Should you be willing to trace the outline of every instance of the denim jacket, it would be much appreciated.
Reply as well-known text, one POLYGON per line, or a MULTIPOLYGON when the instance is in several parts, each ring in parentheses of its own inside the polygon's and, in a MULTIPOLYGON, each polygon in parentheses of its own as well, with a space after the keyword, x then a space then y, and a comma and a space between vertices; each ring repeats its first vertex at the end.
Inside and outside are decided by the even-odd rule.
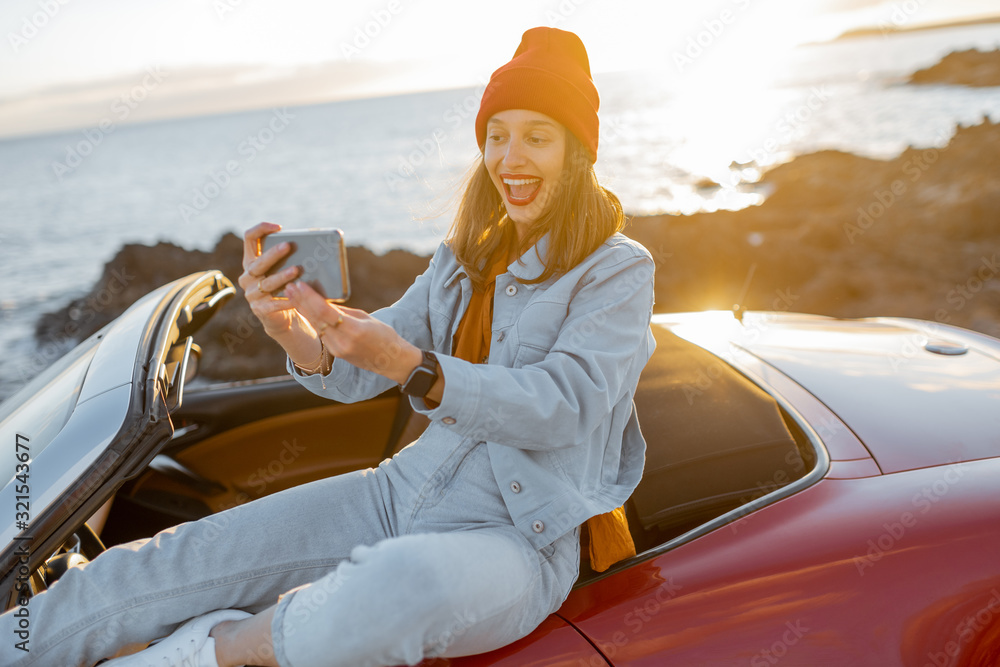
MULTIPOLYGON (((446 244, 441 243, 426 270, 395 304, 372 313, 417 347, 435 351, 445 382, 442 401, 432 410, 420 399, 410 397, 414 409, 432 420, 420 438, 432 438, 442 428, 487 446, 494 474, 515 525, 537 549, 546 546, 593 516, 623 505, 642 476, 645 447, 634 410, 633 397, 639 376, 655 347, 650 327, 653 302, 653 262, 645 247, 617 233, 574 268, 538 284, 519 283, 541 276, 548 239, 547 235, 496 279, 492 336, 488 364, 475 364, 450 356, 453 337, 472 294, 471 281, 446 244)), ((302 376, 288 363, 288 368, 297 381, 313 392, 346 403, 370 398, 394 386, 392 380, 337 359, 321 383, 320 375, 302 376)))

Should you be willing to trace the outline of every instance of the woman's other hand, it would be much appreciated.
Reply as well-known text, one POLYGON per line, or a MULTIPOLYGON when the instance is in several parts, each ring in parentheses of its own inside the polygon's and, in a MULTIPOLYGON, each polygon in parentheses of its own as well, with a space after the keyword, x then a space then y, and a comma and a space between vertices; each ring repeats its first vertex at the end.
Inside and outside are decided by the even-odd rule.
POLYGON ((321 336, 326 349, 333 357, 341 358, 359 368, 378 373, 402 385, 422 359, 421 351, 403 338, 390 326, 362 310, 335 305, 328 302, 307 284, 294 281, 285 288, 289 301, 321 336))

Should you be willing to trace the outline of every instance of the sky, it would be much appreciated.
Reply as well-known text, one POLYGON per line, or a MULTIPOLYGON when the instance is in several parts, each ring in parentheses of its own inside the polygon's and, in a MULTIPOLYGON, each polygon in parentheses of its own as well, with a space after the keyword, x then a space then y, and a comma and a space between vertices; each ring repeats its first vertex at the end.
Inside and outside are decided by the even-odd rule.
POLYGON ((463 86, 481 85, 493 70, 511 57, 523 30, 540 24, 576 31, 586 44, 594 73, 647 68, 705 80, 736 62, 759 66, 779 61, 782 50, 804 42, 829 40, 852 28, 893 24, 904 27, 1000 13, 1000 0, 568 0, 485 2, 465 0, 3 0, 0 13, 0 137, 88 127, 107 117, 110 109, 129 110, 127 122, 463 86), (683 56, 698 38, 713 52, 685 73, 683 56))

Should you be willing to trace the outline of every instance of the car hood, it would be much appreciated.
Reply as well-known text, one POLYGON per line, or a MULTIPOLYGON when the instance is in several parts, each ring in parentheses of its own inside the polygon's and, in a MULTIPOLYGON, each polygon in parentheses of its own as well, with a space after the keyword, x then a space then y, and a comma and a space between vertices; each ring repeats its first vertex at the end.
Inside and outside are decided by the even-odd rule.
POLYGON ((663 321, 680 335, 708 349, 719 350, 720 340, 744 349, 796 381, 833 411, 863 441, 884 474, 1000 455, 1000 340, 940 323, 900 318, 871 318, 848 320, 796 313, 746 312, 740 323, 727 311, 669 316, 663 321))

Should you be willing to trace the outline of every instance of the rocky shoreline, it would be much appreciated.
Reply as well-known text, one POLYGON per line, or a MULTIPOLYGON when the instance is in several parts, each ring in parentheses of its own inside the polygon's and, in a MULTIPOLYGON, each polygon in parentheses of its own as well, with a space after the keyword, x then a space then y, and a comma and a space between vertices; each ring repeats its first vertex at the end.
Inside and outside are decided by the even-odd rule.
MULTIPOLYGON (((1000 125, 985 121, 981 125, 959 128, 944 148, 909 149, 894 160, 879 161, 830 150, 801 156, 766 173, 762 180, 774 193, 758 207, 685 216, 632 217, 625 232, 645 245, 656 259, 656 310, 660 312, 731 308, 737 299, 745 309, 805 312, 841 317, 902 316, 952 324, 1000 337, 1000 150, 1000 125)), ((42 339, 67 330, 96 300, 111 301, 85 324, 77 323, 79 340, 100 328, 142 295, 164 283, 201 269, 219 268, 235 283, 241 271, 242 240, 228 233, 212 252, 190 251, 169 243, 124 246, 108 264, 90 294, 39 320, 36 334, 42 339), (123 274, 129 278, 122 288, 114 289, 123 274)), ((236 298, 202 331, 203 375, 218 380, 236 380, 284 373, 281 349, 263 334, 243 298, 236 298)), ((357 246, 347 250, 353 291, 349 305, 370 311, 394 301, 426 266, 429 258, 398 249, 380 256, 357 246)))
POLYGON ((910 78, 908 82, 912 84, 937 84, 960 85, 975 87, 987 87, 1000 86, 1000 50, 984 51, 969 49, 970 50, 952 52, 932 66, 915 72, 910 78))
MULTIPOLYGON (((102 275, 88 294, 39 319, 35 332, 37 340, 63 340, 70 331, 74 340, 83 340, 120 315, 132 303, 157 287, 197 271, 219 269, 237 286, 238 296, 225 305, 202 329, 199 341, 202 351, 201 375, 216 380, 240 380, 284 374, 284 357, 280 347, 264 334, 238 287, 237 279, 242 272, 242 239, 230 233, 223 236, 211 252, 186 249, 171 243, 160 242, 153 246, 127 243, 105 266, 102 275)), ((352 297, 347 305, 371 312, 398 299, 416 276, 426 268, 429 258, 403 250, 393 250, 379 256, 364 247, 349 247, 347 253, 352 285, 352 297)))
MULTIPOLYGON (((949 323, 1000 338, 1000 150, 1000 125, 985 119, 979 125, 959 128, 937 148, 910 148, 894 160, 880 161, 831 150, 804 155, 766 172, 758 185, 773 193, 760 205, 737 211, 630 218, 625 232, 645 245, 656 259, 656 311, 661 312, 732 308, 736 301, 743 309, 806 312, 840 317, 899 316, 949 323)), ((154 288, 195 271, 218 268, 235 283, 241 271, 242 240, 228 233, 211 252, 191 251, 169 243, 124 246, 105 267, 103 275, 88 295, 40 318, 35 331, 40 341, 67 337, 80 341, 119 315, 131 303, 154 288)), ((262 332, 242 296, 229 303, 202 331, 202 375, 217 380, 238 380, 284 373, 282 350, 262 332)), ((347 249, 353 293, 350 306, 372 311, 396 300, 426 266, 430 258, 398 249, 379 256, 359 246, 347 249)), ((911 82, 1000 86, 1000 52, 963 51, 951 54, 932 67, 915 73, 911 82)))
POLYGON ((901 316, 948 323, 1000 337, 1000 150, 1000 125, 985 121, 977 126, 959 128, 944 148, 909 149, 894 160, 878 161, 830 150, 802 156, 765 174, 763 179, 774 191, 761 205, 734 212, 723 211, 682 217, 664 216, 633 219, 629 234, 646 245, 657 258, 656 290, 658 311, 681 311, 733 307, 753 268, 751 281, 741 305, 750 310, 786 310, 842 317, 901 316))

